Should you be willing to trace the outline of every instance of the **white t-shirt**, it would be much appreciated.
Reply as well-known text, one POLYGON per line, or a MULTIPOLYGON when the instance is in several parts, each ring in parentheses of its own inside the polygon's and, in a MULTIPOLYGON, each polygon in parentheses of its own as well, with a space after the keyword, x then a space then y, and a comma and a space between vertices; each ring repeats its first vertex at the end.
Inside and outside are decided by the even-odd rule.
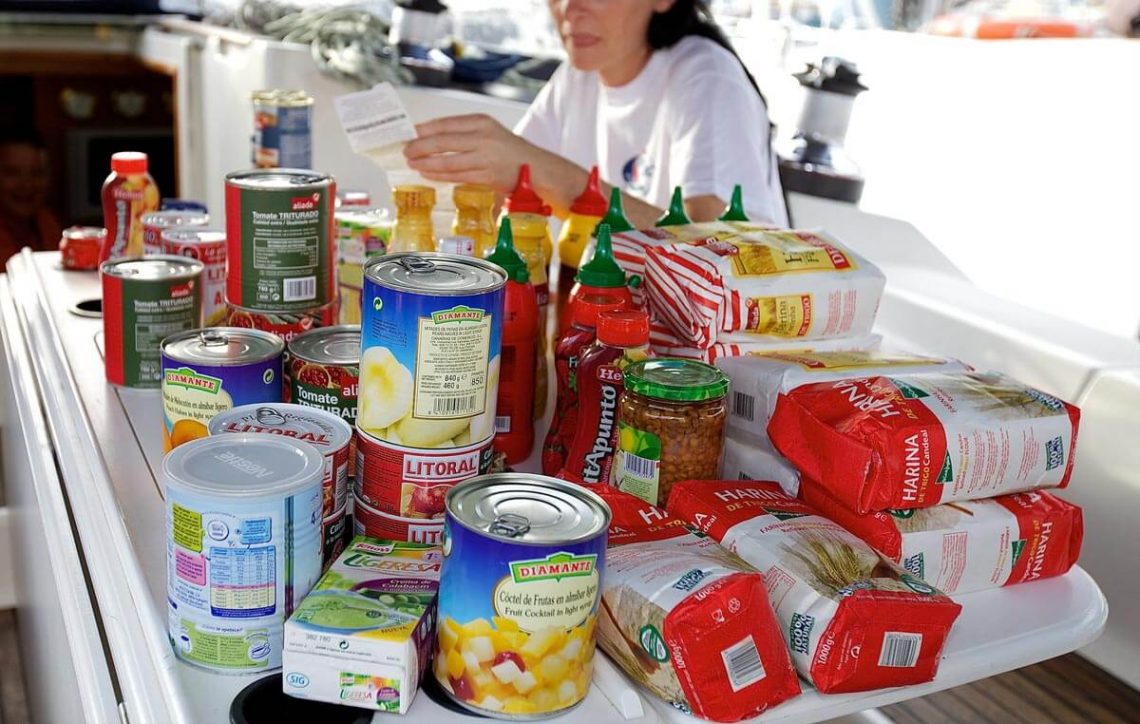
POLYGON ((687 36, 672 47, 655 51, 644 69, 632 82, 620 87, 604 87, 596 73, 579 71, 564 63, 539 94, 515 129, 520 136, 587 169, 597 163, 603 180, 662 209, 667 207, 674 187, 680 185, 686 198, 711 194, 727 201, 735 184, 742 184, 745 208, 751 220, 788 224, 765 105, 752 87, 737 59, 728 51, 707 38, 687 36))

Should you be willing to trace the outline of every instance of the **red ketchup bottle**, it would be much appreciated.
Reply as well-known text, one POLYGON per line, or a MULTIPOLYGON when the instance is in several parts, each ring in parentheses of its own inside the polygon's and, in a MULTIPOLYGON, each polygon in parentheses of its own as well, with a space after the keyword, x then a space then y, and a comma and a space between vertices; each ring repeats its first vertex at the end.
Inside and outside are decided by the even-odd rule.
POLYGON ((597 225, 596 232, 596 244, 592 258, 578 270, 574 278, 575 282, 569 292, 564 314, 560 319, 560 331, 565 331, 569 326, 573 317, 573 311, 576 299, 584 294, 600 294, 617 296, 627 301, 628 308, 635 308, 625 273, 614 259, 611 236, 611 227, 604 222, 597 225))
POLYGON ((158 210, 160 202, 160 192, 155 182, 148 172, 148 156, 139 152, 117 152, 111 156, 111 173, 103 184, 101 196, 106 234, 100 261, 124 257, 141 257, 143 253, 143 229, 141 217, 145 214, 158 210))
POLYGON ((553 416, 544 442, 542 454, 542 470, 545 475, 556 475, 564 466, 568 449, 576 432, 579 402, 575 374, 580 356, 589 346, 595 343, 598 316, 603 312, 630 309, 628 301, 618 296, 595 294, 586 294, 578 296, 573 310, 574 316, 571 326, 560 338, 555 350, 555 364, 557 397, 553 416))
POLYGON ((598 318, 597 341, 582 353, 576 372, 576 380, 579 403, 576 431, 559 477, 581 484, 609 484, 618 438, 617 416, 623 387, 623 369, 633 362, 649 358, 649 320, 646 312, 638 310, 602 312, 598 318))
POLYGON ((535 391, 536 357, 539 328, 539 312, 536 292, 529 280, 527 264, 513 246, 510 218, 503 217, 496 246, 485 258, 504 269, 508 276, 505 293, 501 356, 495 424, 494 450, 505 454, 507 464, 515 464, 524 460, 531 454, 534 442, 533 408, 535 391))

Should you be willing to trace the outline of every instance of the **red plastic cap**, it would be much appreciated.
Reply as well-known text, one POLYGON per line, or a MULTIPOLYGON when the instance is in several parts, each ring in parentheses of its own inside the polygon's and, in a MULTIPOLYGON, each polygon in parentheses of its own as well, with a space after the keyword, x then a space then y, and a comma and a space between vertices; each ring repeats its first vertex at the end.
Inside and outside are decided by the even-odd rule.
POLYGON ((117 152, 112 155, 111 160, 111 169, 113 173, 128 174, 142 174, 148 172, 148 158, 145 153, 137 152, 117 152))
POLYGON ((604 217, 608 208, 607 198, 603 195, 600 189, 599 171, 597 166, 592 166, 585 190, 572 202, 570 209, 571 213, 600 218, 604 217))
POLYGON ((627 309, 627 301, 619 296, 593 294, 589 294, 576 297, 572 304, 573 313, 572 323, 580 327, 591 328, 597 327, 599 315, 605 312, 618 311, 627 309))
POLYGON ((534 190, 531 181, 529 164, 522 164, 520 168, 516 186, 505 200, 503 207, 506 213, 531 213, 546 216, 550 216, 552 212, 550 206, 545 204, 542 199, 534 190))
POLYGON ((597 336, 599 341, 609 346, 626 347, 636 347, 648 344, 649 338, 649 317, 645 311, 635 310, 601 312, 598 318, 597 329, 597 336))

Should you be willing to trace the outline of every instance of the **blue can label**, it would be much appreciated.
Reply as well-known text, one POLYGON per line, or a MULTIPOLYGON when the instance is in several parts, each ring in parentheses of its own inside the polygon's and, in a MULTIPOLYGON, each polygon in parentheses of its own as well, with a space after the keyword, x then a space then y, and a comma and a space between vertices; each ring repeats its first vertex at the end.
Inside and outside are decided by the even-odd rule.
POLYGON ((458 296, 430 296, 385 287, 366 277, 365 282, 357 424, 369 434, 393 445, 414 448, 449 448, 476 444, 493 437, 499 372, 503 289, 458 296))
POLYGON ((311 147, 312 143, 311 124, 312 106, 280 106, 268 104, 257 106, 255 110, 254 165, 260 168, 290 168, 311 169, 311 147))
POLYGON ((258 362, 231 366, 214 366, 185 363, 162 356, 162 391, 164 414, 163 440, 165 452, 193 439, 208 436, 207 424, 215 415, 241 405, 256 403, 280 402, 283 394, 282 381, 282 357, 278 356, 258 362))

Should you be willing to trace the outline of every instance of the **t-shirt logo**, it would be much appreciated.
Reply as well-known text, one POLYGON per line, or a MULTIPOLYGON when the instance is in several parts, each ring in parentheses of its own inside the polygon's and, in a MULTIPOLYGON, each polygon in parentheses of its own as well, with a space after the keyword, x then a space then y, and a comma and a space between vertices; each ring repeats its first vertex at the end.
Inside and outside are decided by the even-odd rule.
POLYGON ((655 168, 647 155, 643 153, 630 159, 623 165, 622 174, 627 190, 642 195, 647 194, 653 178, 655 168))

